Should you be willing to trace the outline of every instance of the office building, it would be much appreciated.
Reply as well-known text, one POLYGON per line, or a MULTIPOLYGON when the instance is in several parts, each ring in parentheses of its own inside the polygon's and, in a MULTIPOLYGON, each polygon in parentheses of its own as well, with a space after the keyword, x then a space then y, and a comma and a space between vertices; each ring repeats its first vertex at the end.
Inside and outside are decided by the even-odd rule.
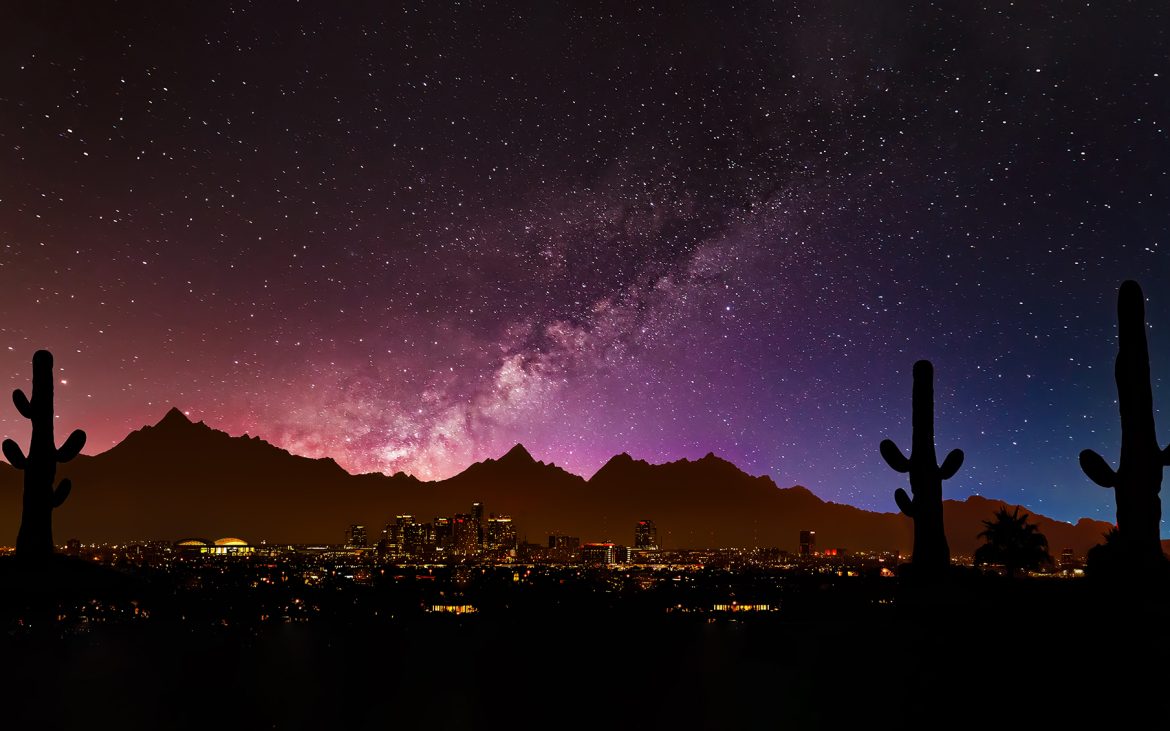
POLYGON ((492 514, 488 519, 485 545, 489 548, 495 550, 510 550, 516 547, 517 539, 516 529, 510 516, 496 516, 492 514))
POLYGON ((656 526, 653 521, 649 520, 641 520, 635 525, 634 548, 640 550, 658 550, 656 526))
POLYGON ((476 545, 481 547, 484 543, 485 535, 484 509, 482 503, 474 502, 472 508, 471 516, 476 535, 476 545))
POLYGON ((478 530, 472 514, 466 513, 456 513, 452 521, 453 548, 464 555, 472 555, 478 552, 479 544, 478 530))
POLYGON ((449 549, 453 547, 454 543, 453 522, 450 518, 443 516, 436 516, 433 520, 433 525, 434 545, 440 549, 449 549))
POLYGON ((576 549, 580 547, 580 537, 561 535, 549 535, 548 542, 548 547, 554 549, 576 549))
POLYGON ((580 548, 581 562, 590 565, 608 565, 629 563, 630 557, 630 548, 609 542, 604 543, 586 543, 580 548))
POLYGON ((408 527, 416 524, 414 516, 409 514, 396 515, 394 524, 389 527, 388 541, 390 553, 395 556, 401 556, 406 554, 406 535, 408 527))
POLYGON ((349 548, 365 548, 368 544, 366 529, 364 525, 352 524, 347 531, 345 545, 349 548))
POLYGON ((430 554, 433 547, 433 532, 431 523, 419 523, 413 522, 404 526, 403 531, 403 555, 414 558, 425 558, 430 554))
POLYGON ((800 531, 800 556, 812 556, 816 554, 816 532, 811 530, 800 531))

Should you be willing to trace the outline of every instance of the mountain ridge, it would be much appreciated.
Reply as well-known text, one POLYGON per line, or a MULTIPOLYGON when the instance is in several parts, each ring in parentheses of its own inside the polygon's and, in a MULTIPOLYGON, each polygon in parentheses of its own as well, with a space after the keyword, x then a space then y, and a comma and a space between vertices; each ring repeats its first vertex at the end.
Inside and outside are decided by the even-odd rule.
MULTIPOLYGON (((74 479, 74 495, 54 516, 58 542, 75 535, 89 542, 207 535, 242 535, 273 542, 339 542, 349 523, 366 523, 372 536, 398 513, 413 513, 421 520, 470 510, 472 502, 483 502, 490 512, 511 514, 522 535, 542 543, 546 533, 577 535, 586 541, 606 539, 630 543, 634 522, 648 518, 658 523, 660 543, 666 547, 775 546, 796 551, 799 530, 817 530, 819 546, 861 550, 897 550, 908 554, 912 541, 910 520, 895 512, 878 512, 824 500, 803 485, 780 488, 770 476, 752 476, 718 455, 653 464, 623 452, 611 458, 588 479, 536 458, 520 443, 498 458, 483 459, 445 480, 424 481, 407 474, 349 473, 332 459, 297 456, 256 436, 233 436, 170 408, 158 423, 135 430, 108 450, 62 466, 61 475, 74 479)), ((982 522, 1005 502, 971 495, 966 499, 944 501, 949 537, 956 555, 973 552, 982 522)), ((1097 542, 1109 524, 1084 518, 1073 525, 1024 509, 1040 523, 1055 555, 1066 546, 1081 554, 1097 542)), ((19 497, 0 498, 0 535, 15 535, 19 520, 19 497)), ((6 464, 0 471, 0 496, 20 496, 19 475, 6 464)))

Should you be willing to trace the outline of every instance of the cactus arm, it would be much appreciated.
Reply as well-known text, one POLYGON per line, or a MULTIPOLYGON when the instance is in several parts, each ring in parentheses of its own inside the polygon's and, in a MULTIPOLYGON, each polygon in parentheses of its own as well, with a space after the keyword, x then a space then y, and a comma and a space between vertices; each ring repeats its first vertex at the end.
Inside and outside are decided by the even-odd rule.
POLYGON ((17 389, 13 391, 13 401, 17 410, 23 418, 31 419, 32 415, 31 404, 21 389, 17 389))
POLYGON ((84 431, 80 430, 74 430, 63 445, 57 449, 56 456, 58 462, 63 463, 68 462, 78 455, 86 441, 86 435, 84 431))
POLYGON ((14 468, 24 470, 27 460, 21 449, 17 443, 10 439, 4 439, 2 446, 2 450, 4 455, 8 461, 14 468))
POLYGON ((914 511, 913 502, 904 489, 898 488, 895 492, 895 500, 902 513, 909 517, 914 517, 914 511))
POLYGON ((939 469, 941 479, 946 480, 954 476, 963 463, 964 458, 964 454, 961 449, 953 449, 947 456, 939 469))
POLYGON ((59 507, 66 499, 70 493, 71 489, 71 480, 65 477, 59 484, 53 494, 53 499, 52 504, 53 508, 59 507))
POLYGON ((902 473, 907 473, 910 469, 910 461, 900 450, 892 440, 886 439, 881 442, 879 446, 880 453, 889 466, 897 472, 902 473))
POLYGON ((1104 458, 1092 450, 1083 450, 1080 454, 1079 459, 1082 469, 1091 480, 1102 487, 1110 488, 1117 486, 1117 473, 1108 464, 1104 458))

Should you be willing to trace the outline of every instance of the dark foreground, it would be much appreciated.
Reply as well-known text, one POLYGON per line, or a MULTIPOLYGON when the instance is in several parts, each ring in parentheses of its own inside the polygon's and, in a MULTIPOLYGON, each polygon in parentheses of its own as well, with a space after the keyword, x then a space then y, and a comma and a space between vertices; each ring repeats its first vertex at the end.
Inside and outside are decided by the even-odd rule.
POLYGON ((1018 582, 972 579, 941 588, 923 589, 896 584, 805 584, 790 592, 781 611, 758 615, 666 612, 660 607, 622 601, 515 602, 463 617, 401 611, 378 595, 333 593, 333 605, 316 618, 283 617, 257 623, 236 622, 229 610, 218 623, 206 603, 188 616, 165 606, 150 620, 90 624, 61 631, 17 624, 0 641, 3 728, 265 728, 292 729, 341 728, 672 728, 1002 727, 1139 723, 1163 720, 1170 618, 1164 598, 1076 581, 1018 582))

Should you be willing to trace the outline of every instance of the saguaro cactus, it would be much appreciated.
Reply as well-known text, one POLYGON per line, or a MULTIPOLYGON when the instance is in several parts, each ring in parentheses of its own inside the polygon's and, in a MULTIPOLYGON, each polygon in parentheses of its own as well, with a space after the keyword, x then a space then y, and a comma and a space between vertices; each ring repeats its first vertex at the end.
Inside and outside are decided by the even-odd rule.
POLYGON ((1161 449, 1156 438, 1143 295, 1140 285, 1133 281, 1125 281, 1120 287, 1118 297, 1118 353, 1115 366, 1122 439, 1119 466, 1115 472, 1097 452, 1085 450, 1080 453, 1080 464, 1086 475, 1099 486, 1114 488, 1117 508, 1117 545, 1128 557, 1139 560, 1163 560, 1160 538, 1161 505, 1159 496, 1164 466, 1170 464, 1170 447, 1161 449))
POLYGON ((914 520, 914 544, 912 562, 916 570, 923 572, 940 572, 949 565, 950 555, 943 524, 942 481, 951 478, 962 465, 964 455, 960 449, 951 450, 940 467, 937 463, 934 435, 933 367, 929 361, 922 360, 915 363, 913 371, 912 422, 913 431, 911 456, 906 458, 892 440, 886 439, 879 444, 881 454, 890 467, 900 473, 908 473, 913 499, 901 487, 895 491, 895 499, 900 510, 914 520))
POLYGON ((24 470, 23 512, 16 549, 18 559, 33 560, 46 558, 53 553, 52 526, 52 511, 63 503, 71 490, 71 480, 65 479, 54 489, 57 465, 73 459, 85 444, 86 434, 76 429, 59 449, 54 442, 53 361, 51 353, 40 349, 33 356, 33 387, 31 400, 19 388, 13 392, 13 400, 18 412, 32 422, 32 434, 27 458, 14 440, 6 439, 2 445, 3 454, 14 468, 24 470))

